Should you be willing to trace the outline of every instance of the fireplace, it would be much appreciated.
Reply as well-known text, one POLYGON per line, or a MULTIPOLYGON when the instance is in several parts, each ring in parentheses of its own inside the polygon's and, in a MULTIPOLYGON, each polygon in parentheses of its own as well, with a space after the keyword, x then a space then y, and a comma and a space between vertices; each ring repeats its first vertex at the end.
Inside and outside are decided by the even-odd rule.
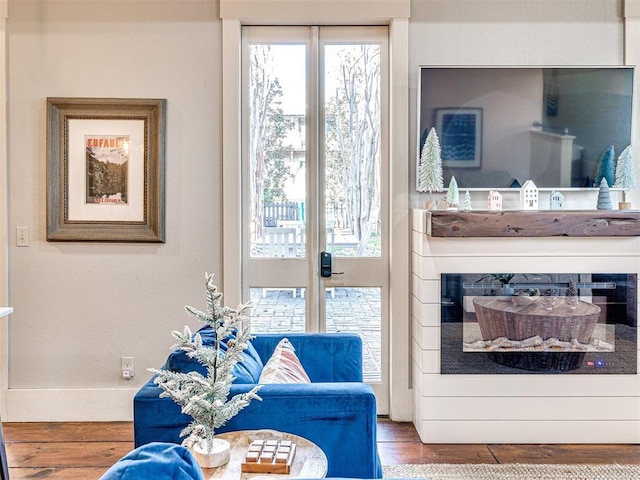
POLYGON ((637 274, 611 274, 467 273, 463 274, 441 274, 441 374, 637 374, 637 274))

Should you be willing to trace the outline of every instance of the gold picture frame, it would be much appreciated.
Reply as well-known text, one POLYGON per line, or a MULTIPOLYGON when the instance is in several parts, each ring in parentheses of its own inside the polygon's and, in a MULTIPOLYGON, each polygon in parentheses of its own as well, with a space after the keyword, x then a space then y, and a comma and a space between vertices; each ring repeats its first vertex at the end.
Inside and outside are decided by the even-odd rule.
POLYGON ((47 97, 47 241, 157 242, 165 242, 165 171, 166 99, 73 98, 47 97))

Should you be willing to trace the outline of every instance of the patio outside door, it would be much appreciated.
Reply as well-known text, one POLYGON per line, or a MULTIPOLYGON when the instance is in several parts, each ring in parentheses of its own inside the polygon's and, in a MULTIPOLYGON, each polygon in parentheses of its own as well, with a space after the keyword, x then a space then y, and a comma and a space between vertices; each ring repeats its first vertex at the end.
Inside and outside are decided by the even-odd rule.
POLYGON ((365 381, 371 383, 376 393, 379 413, 388 413, 388 282, 388 186, 387 29, 383 27, 244 27, 243 32, 243 200, 243 296, 256 304, 251 319, 252 332, 356 332, 363 338, 365 381), (327 258, 328 253, 332 259, 331 269, 320 269, 320 258, 327 258), (321 276, 323 270, 331 276, 321 276))

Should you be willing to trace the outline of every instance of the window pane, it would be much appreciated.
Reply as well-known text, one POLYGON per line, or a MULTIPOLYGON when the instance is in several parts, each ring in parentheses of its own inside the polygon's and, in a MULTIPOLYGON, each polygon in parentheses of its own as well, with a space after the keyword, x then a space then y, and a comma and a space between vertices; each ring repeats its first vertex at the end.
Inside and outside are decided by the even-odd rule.
POLYGON ((250 240, 252 257, 305 257, 305 200, 306 118, 305 63, 306 49, 305 45, 250 44, 249 142, 250 188, 250 240))
POLYGON ((381 382, 381 288, 345 288, 327 288, 326 301, 326 332, 350 332, 359 334, 363 342, 363 373, 365 381, 374 382, 381 382))
POLYGON ((305 288, 270 287, 268 288, 250 288, 250 294, 254 307, 251 314, 251 333, 257 333, 304 332, 306 327, 305 312, 305 288))
POLYGON ((380 191, 381 139, 380 46, 364 44, 348 45, 326 45, 324 49, 325 61, 325 104, 325 207, 327 222, 327 250, 338 256, 347 257, 380 256, 380 191))

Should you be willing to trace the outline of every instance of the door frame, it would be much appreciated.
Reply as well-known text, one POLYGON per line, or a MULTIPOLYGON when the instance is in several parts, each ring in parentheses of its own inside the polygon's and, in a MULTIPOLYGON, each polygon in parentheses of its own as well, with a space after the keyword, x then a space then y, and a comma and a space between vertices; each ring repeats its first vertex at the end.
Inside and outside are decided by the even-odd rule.
POLYGON ((243 23, 300 24, 327 24, 327 18, 334 18, 337 24, 370 23, 372 18, 378 19, 372 23, 389 25, 390 83, 390 123, 389 127, 390 149, 389 201, 390 217, 390 295, 389 299, 390 321, 390 341, 389 416, 394 421, 411 421, 413 417, 413 393, 411 387, 411 316, 409 308, 411 295, 410 284, 410 253, 409 168, 410 161, 409 122, 409 68, 408 64, 410 0, 378 5, 372 4, 364 12, 358 0, 344 0, 336 7, 327 12, 327 4, 321 0, 310 0, 306 2, 303 19, 299 10, 275 8, 272 2, 266 1, 258 8, 250 0, 221 0, 220 11, 222 22, 222 124, 222 209, 223 215, 222 244, 222 284, 227 302, 237 305, 242 299, 242 248, 238 240, 241 236, 241 101, 241 27, 243 23), (279 14, 278 21, 270 20, 275 12, 279 14))

